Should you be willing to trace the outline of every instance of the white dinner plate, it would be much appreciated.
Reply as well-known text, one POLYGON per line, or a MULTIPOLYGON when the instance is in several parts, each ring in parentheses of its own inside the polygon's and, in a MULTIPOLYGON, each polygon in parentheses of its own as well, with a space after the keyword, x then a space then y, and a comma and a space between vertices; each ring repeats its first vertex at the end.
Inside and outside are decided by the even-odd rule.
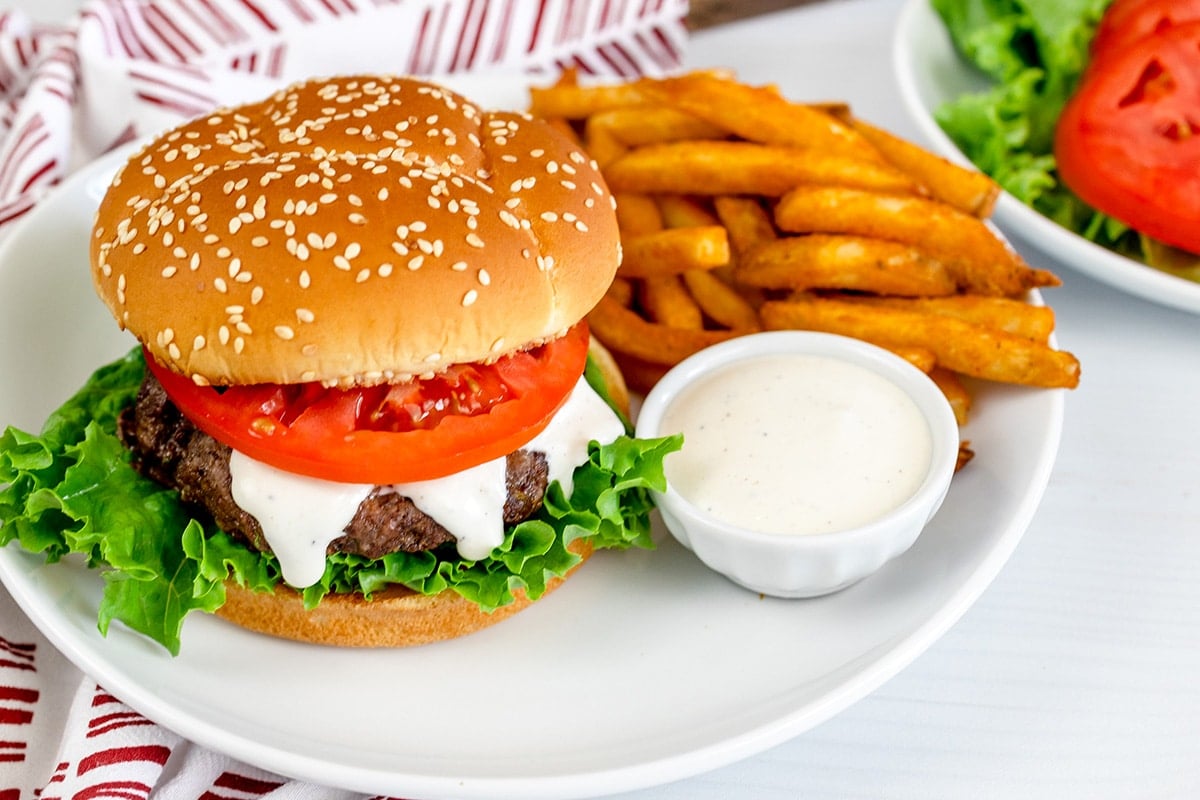
MULTIPOLYGON (((934 111, 945 102, 986 87, 989 81, 957 53, 943 24, 927 0, 908 0, 901 12, 894 37, 893 60, 901 95, 908 112, 930 145, 944 156, 962 164, 971 163, 933 118, 934 111)), ((1052 256, 1061 264, 1126 292, 1157 303, 1200 314, 1200 284, 1163 272, 1099 246, 1043 216, 1005 191, 999 199, 994 214, 995 222, 1006 234, 1052 256)))
MULTIPOLYGON (((102 638, 95 624, 102 579, 76 561, 49 565, 14 546, 0 549, 0 577, 32 620, 72 661, 127 704, 190 739, 277 773, 366 792, 421 798, 569 798, 612 793, 680 779, 765 750, 825 720, 875 689, 923 652, 964 613, 1000 570, 1035 513, 1057 452, 1063 411, 1063 393, 987 385, 978 394, 975 419, 965 432, 979 455, 955 481, 943 508, 914 547, 870 578, 833 596, 803 602, 763 598, 713 574, 660 530, 657 550, 599 554, 557 592, 507 622, 462 639, 405 650, 348 650, 298 644, 252 634, 213 617, 195 613, 185 624, 178 658, 117 624, 102 638)), ((121 155, 104 158, 70 180, 20 223, 0 249, 0 422, 37 430, 48 412, 71 394, 94 368, 132 346, 93 293, 87 266, 87 243, 94 209, 121 155)))

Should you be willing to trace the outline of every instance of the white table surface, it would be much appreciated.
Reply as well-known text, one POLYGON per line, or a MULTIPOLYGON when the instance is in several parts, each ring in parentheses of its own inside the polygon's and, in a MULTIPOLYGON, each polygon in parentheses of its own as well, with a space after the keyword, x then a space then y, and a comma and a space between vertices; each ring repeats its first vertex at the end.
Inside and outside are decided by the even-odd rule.
MULTIPOLYGON (((1058 315, 1059 345, 1078 354, 1083 366, 1082 386, 1068 396, 1061 452, 1040 509, 1014 556, 973 608, 933 647, 880 689, 817 728, 758 756, 678 783, 621 795, 629 800, 728 798, 1200 798, 1200 423, 1200 318, 1121 294, 1039 254, 1026 251, 1031 262, 1057 270, 1065 285, 1046 294, 1058 315)), ((919 138, 900 103, 890 63, 890 42, 901 0, 829 0, 696 35, 689 59, 695 66, 732 66, 749 82, 777 82, 793 98, 849 100, 861 116, 903 134, 919 138)), ((39 20, 63 19, 78 6, 77 0, 9 0, 39 20)))

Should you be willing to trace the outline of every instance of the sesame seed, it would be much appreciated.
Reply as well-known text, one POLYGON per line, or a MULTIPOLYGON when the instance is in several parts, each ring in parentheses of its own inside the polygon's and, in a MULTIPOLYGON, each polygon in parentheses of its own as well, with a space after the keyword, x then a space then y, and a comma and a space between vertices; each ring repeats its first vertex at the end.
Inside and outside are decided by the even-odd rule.
POLYGON ((485 243, 476 233, 472 232, 467 234, 466 241, 470 246, 477 248, 485 248, 485 243))
POLYGON ((339 269, 345 271, 349 271, 351 268, 351 264, 344 256, 339 254, 340 255, 335 255, 333 261, 335 266, 339 269))
POLYGON ((269 244, 269 240, 267 237, 259 235, 261 236, 256 236, 251 240, 251 244, 255 247, 264 247, 269 244))
POLYGON ((381 277, 388 277, 392 273, 393 265, 385 262, 379 265, 377 269, 377 274, 381 277))
POLYGON ((485 286, 490 285, 490 275, 486 269, 480 269, 477 276, 480 284, 485 286))
POLYGON ((545 221, 551 223, 558 221, 558 216, 555 212, 551 211, 545 211, 540 214, 540 218, 545 221))
POLYGON ((162 271, 160 275, 164 278, 170 278, 174 276, 177 271, 177 267, 173 266, 166 266, 162 271))
POLYGON ((202 335, 196 335, 193 341, 193 351, 200 351, 206 348, 207 343, 206 338, 202 335))
POLYGON ((301 288, 305 289, 309 288, 311 281, 310 276, 307 270, 301 270, 298 281, 301 288))
POLYGON ((315 316, 312 311, 306 308, 296 308, 295 314, 298 321, 302 323, 313 323, 315 316))
POLYGON ((424 256, 420 255, 417 255, 408 261, 407 266, 409 270, 414 271, 419 270, 423 263, 424 256))

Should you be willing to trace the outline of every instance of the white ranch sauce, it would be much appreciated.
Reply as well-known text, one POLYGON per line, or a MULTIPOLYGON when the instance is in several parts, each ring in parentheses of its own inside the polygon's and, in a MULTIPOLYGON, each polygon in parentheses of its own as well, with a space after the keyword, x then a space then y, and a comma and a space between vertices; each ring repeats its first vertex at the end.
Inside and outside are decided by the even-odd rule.
MULTIPOLYGON (((285 582, 300 589, 318 582, 325 571, 327 545, 341 534, 372 489, 373 485, 332 482, 293 474, 262 463, 234 450, 230 459, 233 500, 259 522, 268 545, 278 558, 285 582)), ((505 498, 505 458, 499 458, 447 477, 428 481, 392 485, 391 490, 410 498, 415 505, 454 535, 460 556, 473 561, 486 557, 503 541, 503 506, 505 498)), ((571 495, 573 470, 586 460, 589 441, 611 442, 624 432, 621 421, 581 377, 568 399, 543 431, 523 448, 546 453, 549 481, 559 480, 567 497, 571 495)))
POLYGON ((928 426, 913 400, 894 383, 866 368, 828 357, 802 354, 784 354, 758 357, 724 367, 680 393, 664 414, 661 431, 684 434, 684 448, 666 459, 666 478, 679 493, 717 519, 764 533, 805 534, 843 530, 875 520, 913 495, 927 474, 933 448, 928 426))

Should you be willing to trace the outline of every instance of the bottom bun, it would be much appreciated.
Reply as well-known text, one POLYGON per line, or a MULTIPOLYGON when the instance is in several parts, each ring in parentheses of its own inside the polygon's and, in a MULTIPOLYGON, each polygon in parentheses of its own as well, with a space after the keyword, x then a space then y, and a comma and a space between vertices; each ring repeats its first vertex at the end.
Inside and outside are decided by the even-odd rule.
MULTIPOLYGON (((348 647, 407 647, 460 637, 502 621, 532 604, 522 590, 517 591, 513 602, 489 613, 450 590, 427 596, 398 586, 376 593, 370 601, 358 595, 329 595, 311 610, 305 610, 300 594, 284 586, 273 592, 256 592, 231 582, 226 584, 226 603, 215 612, 218 616, 247 629, 282 638, 311 643, 348 647)), ((577 539, 567 547, 584 561, 593 553, 590 541, 577 539)), ((546 594, 558 587, 580 564, 576 564, 565 576, 548 581, 546 594)))

